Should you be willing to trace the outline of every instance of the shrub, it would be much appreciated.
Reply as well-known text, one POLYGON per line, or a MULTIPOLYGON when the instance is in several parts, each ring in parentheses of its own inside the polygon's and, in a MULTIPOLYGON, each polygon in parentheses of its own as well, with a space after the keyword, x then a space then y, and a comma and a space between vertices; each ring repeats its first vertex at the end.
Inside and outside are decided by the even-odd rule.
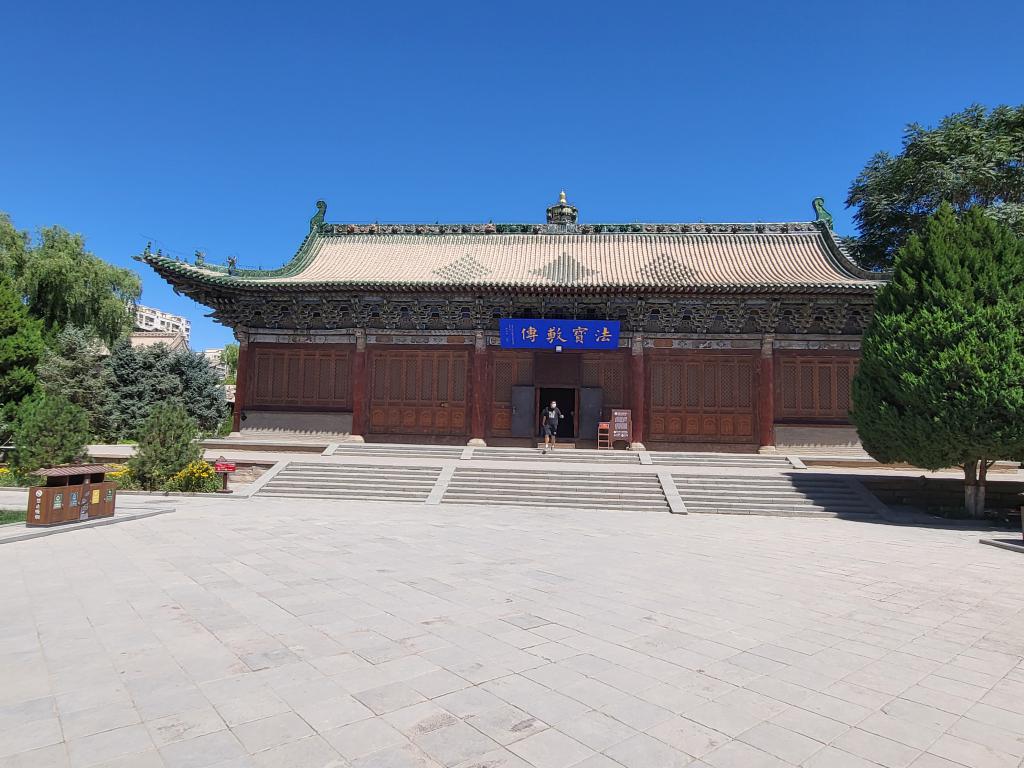
POLYGON ((176 403, 165 403, 155 407, 142 428, 135 455, 128 463, 129 471, 144 489, 151 490, 161 488, 167 480, 193 462, 201 460, 202 449, 195 441, 198 435, 198 426, 182 406, 176 403))
POLYGON ((23 487, 31 485, 30 478, 10 469, 7 467, 0 467, 0 487, 23 487))
POLYGON ((209 493, 219 491, 222 487, 222 481, 211 465, 205 461, 200 460, 192 462, 170 478, 164 486, 164 490, 183 492, 198 492, 209 493))
POLYGON ((21 404, 14 426, 14 450, 10 469, 22 474, 30 474, 41 467, 73 462, 81 459, 85 453, 85 446, 90 438, 89 419, 85 411, 59 395, 36 394, 21 404))
POLYGON ((140 490, 140 485, 134 476, 133 476, 129 467, 125 465, 111 465, 114 470, 106 474, 107 480, 116 482, 120 490, 140 490))

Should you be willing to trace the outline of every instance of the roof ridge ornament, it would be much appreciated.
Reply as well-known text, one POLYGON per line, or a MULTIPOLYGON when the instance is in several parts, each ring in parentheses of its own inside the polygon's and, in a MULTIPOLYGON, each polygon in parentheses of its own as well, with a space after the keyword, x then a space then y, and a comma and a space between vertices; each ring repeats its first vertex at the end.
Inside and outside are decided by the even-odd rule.
POLYGON ((834 230, 834 225, 832 214, 825 208, 825 201, 823 197, 816 197, 812 201, 812 205, 816 216, 815 221, 823 223, 829 230, 834 230))
POLYGON ((567 202, 565 191, 561 189, 558 202, 546 209, 546 219, 548 224, 567 224, 576 225, 578 216, 578 209, 567 202))
POLYGON ((323 200, 318 200, 316 203, 317 212, 310 220, 310 233, 316 232, 324 222, 327 207, 327 203, 323 200))

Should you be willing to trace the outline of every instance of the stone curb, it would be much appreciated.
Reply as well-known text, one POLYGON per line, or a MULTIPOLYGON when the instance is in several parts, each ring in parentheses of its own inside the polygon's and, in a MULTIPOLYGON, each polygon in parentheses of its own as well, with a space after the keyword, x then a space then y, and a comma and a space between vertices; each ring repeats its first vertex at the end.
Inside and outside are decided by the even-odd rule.
POLYGON ((982 544, 1020 553, 1024 553, 1024 540, 990 539, 983 538, 978 541, 982 544))
POLYGON ((0 545, 84 529, 109 525, 143 519, 157 515, 174 512, 177 508, 171 507, 166 508, 148 509, 135 514, 120 516, 116 514, 111 517, 66 524, 43 528, 26 528, 25 533, 7 537, 0 538, 0 545))
POLYGON ((250 498, 258 492, 289 464, 293 460, 288 459, 277 462, 269 469, 253 482, 235 491, 234 496, 237 498, 250 498))

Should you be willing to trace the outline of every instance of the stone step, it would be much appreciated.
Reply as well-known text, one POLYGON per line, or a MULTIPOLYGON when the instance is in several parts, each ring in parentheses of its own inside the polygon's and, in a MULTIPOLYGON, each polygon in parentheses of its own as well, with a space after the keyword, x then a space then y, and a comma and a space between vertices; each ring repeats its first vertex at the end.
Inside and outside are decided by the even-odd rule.
POLYGON ((739 464, 745 465, 771 467, 775 466, 792 468, 792 464, 785 458, 760 459, 752 456, 728 457, 702 455, 680 456, 665 455, 651 452, 650 455, 652 462, 661 464, 682 463, 697 463, 701 464, 730 466, 739 464))
POLYGON ((305 470, 284 470, 277 476, 289 476, 313 479, 324 478, 349 478, 353 477, 367 479, 421 479, 436 478, 439 473, 439 469, 432 472, 410 472, 400 473, 389 468, 383 471, 367 470, 348 471, 338 470, 325 471, 305 470))
POLYGON ((286 493, 321 492, 354 497, 360 497, 364 495, 405 495, 423 497, 428 496, 431 488, 365 487, 360 489, 350 488, 335 488, 324 486, 294 486, 269 484, 260 491, 286 493))
POLYGON ((621 459, 607 459, 599 457, 571 456, 564 456, 559 453, 546 453, 538 452, 525 455, 512 455, 508 456, 496 455, 479 455, 474 453, 473 460, 484 461, 507 461, 512 462, 535 461, 560 461, 578 463, 629 465, 639 464, 639 458, 621 459))
POLYGON ((676 482, 676 487, 682 491, 683 489, 695 493, 703 493, 716 494, 727 492, 732 495, 742 493, 755 495, 780 493, 787 494, 814 495, 846 497, 856 497, 853 491, 844 486, 796 487, 782 484, 776 485, 753 485, 737 484, 731 487, 692 483, 682 483, 676 482))
POLYGON ((455 472, 460 475, 477 475, 484 476, 505 475, 518 478, 531 477, 560 477, 564 478, 569 475, 574 478, 601 478, 623 480, 639 479, 657 477, 654 472, 632 472, 628 473, 612 471, 584 471, 553 469, 536 469, 532 468, 518 469, 494 469, 475 467, 459 466, 455 472))
POLYGON ((635 510, 665 512, 670 511, 667 502, 617 503, 598 500, 576 499, 569 500, 547 499, 540 497, 524 497, 513 500, 496 500, 469 494, 445 494, 443 503, 452 503, 491 506, 556 507, 560 508, 575 509, 605 510, 612 511, 635 510))
POLYGON ((449 487, 461 487, 478 489, 482 491, 504 492, 523 492, 570 491, 576 493, 588 493, 594 495, 605 493, 627 494, 649 492, 661 492, 660 484, 656 482, 641 485, 637 484, 630 485, 616 484, 584 485, 576 483, 559 482, 529 483, 509 481, 460 478, 456 477, 450 482, 449 487))
POLYGON ((790 496, 746 498, 741 495, 730 496, 689 494, 679 493, 684 504, 712 504, 725 507, 773 507, 777 506, 794 507, 817 507, 866 509, 867 505, 857 499, 846 498, 833 501, 816 500, 790 496))
POLYGON ((758 479, 742 478, 733 478, 728 481, 695 477, 681 477, 673 474, 673 479, 678 487, 707 488, 713 490, 725 490, 734 491, 738 489, 769 489, 782 488, 813 491, 820 490, 833 490, 848 493, 854 492, 849 485, 843 483, 827 482, 793 482, 784 478, 775 479, 771 478, 758 479))
POLYGON ((329 455, 337 457, 353 457, 351 456, 386 458, 390 457, 403 458, 458 459, 462 455, 462 451, 451 453, 429 453, 417 451, 376 451, 369 449, 359 449, 351 451, 338 451, 329 455))
POLYGON ((413 451, 441 453, 461 453, 463 447, 457 446, 446 446, 419 444, 409 444, 366 443, 362 444, 338 444, 336 452, 361 452, 378 451, 382 452, 393 451, 413 451))
POLYGON ((448 486, 445 495, 459 493, 464 494, 473 493, 483 498, 498 499, 507 499, 511 501, 528 496, 533 496, 549 498, 586 499, 630 499, 638 501, 659 501, 664 502, 665 496, 660 489, 639 493, 585 493, 576 488, 560 490, 546 490, 542 492, 534 492, 521 489, 498 489, 467 485, 453 484, 448 486))
POLYGON ((323 476, 328 475, 363 475, 369 477, 414 477, 418 475, 435 475, 441 471, 439 467, 416 468, 408 467, 351 467, 344 465, 337 465, 325 468, 311 467, 301 467, 294 469, 290 468, 282 470, 281 474, 297 474, 323 476))
POLYGON ((579 485, 592 482, 617 485, 626 484, 636 484, 640 485, 657 481, 657 475, 652 473, 621 475, 609 473, 580 474, 568 472, 548 473, 532 472, 528 470, 517 472, 510 470, 503 472, 494 471, 490 472, 464 469, 460 467, 455 472, 455 478, 490 478, 511 483, 561 481, 571 481, 579 485))
POLYGON ((394 470, 415 471, 438 471, 437 467, 433 466, 364 464, 332 462, 327 461, 321 462, 310 462, 294 461, 287 464, 286 469, 345 470, 361 469, 390 471, 394 470))
POLYGON ((364 485, 359 487, 347 486, 300 484, 284 483, 280 484, 271 482, 266 485, 263 490, 267 489, 285 491, 320 490, 336 493, 347 493, 356 495, 366 493, 389 492, 415 494, 428 494, 434 485, 427 485, 421 486, 417 485, 411 486, 390 484, 370 485, 364 485))
POLYGON ((752 507, 745 509, 726 507, 705 506, 686 503, 687 513, 698 514, 758 515, 763 516, 793 517, 811 517, 828 518, 845 517, 870 518, 875 516, 873 512, 869 510, 836 511, 827 509, 817 510, 811 510, 803 508, 774 508, 752 507))
POLYGON ((365 501, 380 501, 405 502, 422 504, 426 500, 427 496, 423 494, 412 496, 379 493, 341 496, 331 492, 312 489, 291 491, 276 491, 272 489, 265 488, 260 491, 260 495, 284 498, 306 498, 328 500, 365 501))

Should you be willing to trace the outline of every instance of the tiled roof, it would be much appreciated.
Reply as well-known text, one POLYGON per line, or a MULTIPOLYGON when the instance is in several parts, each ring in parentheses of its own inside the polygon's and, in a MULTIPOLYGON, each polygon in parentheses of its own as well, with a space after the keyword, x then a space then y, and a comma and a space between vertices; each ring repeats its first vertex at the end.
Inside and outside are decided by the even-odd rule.
POLYGON ((207 282, 229 287, 295 290, 308 288, 449 289, 598 290, 716 291, 729 290, 792 290, 871 291, 879 285, 882 276, 860 270, 846 258, 828 229, 815 223, 773 225, 629 225, 639 231, 599 231, 560 233, 452 233, 449 225, 441 233, 391 234, 383 227, 370 231, 325 224, 307 238, 296 257, 284 268, 270 272, 236 271, 230 274, 219 268, 193 266, 147 253, 143 258, 173 282, 207 282))

